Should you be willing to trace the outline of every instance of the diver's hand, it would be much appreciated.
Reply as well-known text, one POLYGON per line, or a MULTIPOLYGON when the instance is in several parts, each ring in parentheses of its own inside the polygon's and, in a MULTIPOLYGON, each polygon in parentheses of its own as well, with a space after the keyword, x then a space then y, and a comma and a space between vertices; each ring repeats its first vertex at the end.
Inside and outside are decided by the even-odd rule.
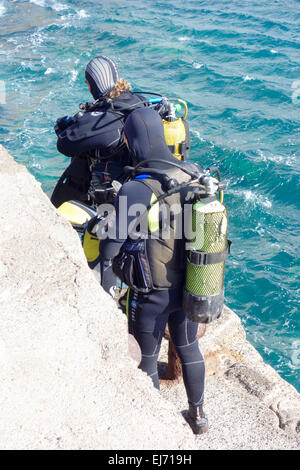
POLYGON ((54 127, 54 129, 57 135, 64 130, 70 126, 75 123, 74 117, 70 116, 65 116, 58 119, 57 118, 56 124, 54 127))

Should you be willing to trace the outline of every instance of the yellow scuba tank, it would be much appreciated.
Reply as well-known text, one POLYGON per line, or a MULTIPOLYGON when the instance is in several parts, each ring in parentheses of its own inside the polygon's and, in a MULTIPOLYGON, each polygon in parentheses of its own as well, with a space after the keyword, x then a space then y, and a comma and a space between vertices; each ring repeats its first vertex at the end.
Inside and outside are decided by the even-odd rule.
POLYGON ((79 201, 72 200, 65 202, 58 207, 57 210, 65 219, 69 221, 76 230, 79 231, 83 230, 85 223, 89 221, 93 217, 96 215, 96 211, 89 206, 79 201))
POLYGON ((89 265, 92 269, 99 262, 100 254, 100 243, 101 239, 97 235, 97 231, 98 227, 99 217, 95 215, 89 222, 86 227, 84 234, 82 243, 85 256, 89 265))
POLYGON ((220 199, 207 197, 199 200, 193 204, 192 211, 192 227, 193 231, 196 235, 189 245, 189 249, 187 253, 185 286, 183 296, 183 308, 187 316, 191 321, 201 323, 209 323, 220 316, 222 312, 224 300, 224 281, 225 261, 229 253, 231 241, 227 240, 228 226, 228 216, 226 207, 222 203, 223 196, 222 191, 220 199))
POLYGON ((186 160, 189 155, 190 141, 190 137, 188 124, 185 119, 186 119, 188 109, 186 104, 183 100, 177 99, 169 99, 168 113, 163 118, 164 131, 166 142, 168 146, 174 157, 180 160, 186 160), (171 101, 177 101, 183 104, 185 109, 184 116, 179 118, 176 115, 176 111, 182 107, 179 105, 173 105, 171 101))
POLYGON ((92 208, 81 202, 73 200, 67 202, 64 202, 57 210, 65 219, 69 221, 80 236, 82 243, 85 256, 89 265, 92 269, 99 262, 100 250, 99 251, 100 239, 96 236, 97 224, 100 221, 96 211, 92 208))

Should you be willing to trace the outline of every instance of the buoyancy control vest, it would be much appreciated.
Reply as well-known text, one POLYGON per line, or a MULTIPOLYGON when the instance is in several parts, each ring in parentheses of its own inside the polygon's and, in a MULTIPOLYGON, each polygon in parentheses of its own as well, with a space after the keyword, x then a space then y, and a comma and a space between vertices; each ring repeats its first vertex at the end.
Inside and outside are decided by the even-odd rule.
MULTIPOLYGON (((149 177, 138 181, 151 189, 152 193, 149 206, 140 217, 139 229, 133 240, 129 235, 118 256, 114 258, 113 269, 115 274, 130 287, 145 293, 149 292, 153 289, 160 290, 182 286, 184 281, 184 246, 183 221, 184 211, 182 210, 184 205, 192 202, 194 195, 192 185, 179 189, 179 185, 190 182, 191 177, 180 169, 171 169, 162 171, 160 175, 155 175, 149 170, 149 177), (171 184, 177 188, 172 194, 167 194, 171 184)), ((192 167, 194 164, 184 164, 192 167)))
POLYGON ((198 166, 198 176, 192 179, 181 170, 172 170, 164 172, 163 179, 155 176, 149 177, 141 183, 153 190, 147 213, 148 236, 145 240, 136 242, 125 242, 123 251, 118 261, 116 275, 130 267, 130 274, 125 281, 128 286, 142 292, 147 293, 154 289, 183 288, 183 309, 189 319, 195 322, 208 323, 219 317, 223 309, 224 295, 224 275, 225 261, 229 253, 231 242, 227 239, 228 225, 227 208, 222 204, 224 183, 220 181, 220 176, 217 169, 219 181, 209 176, 209 170, 201 174, 198 166), (163 182, 168 177, 168 189, 166 193, 163 182), (167 236, 163 235, 164 223, 169 231, 167 236), (159 204, 164 209, 161 217, 159 204), (220 192, 220 201, 216 195, 216 191, 220 192), (176 225, 179 222, 180 229, 178 233, 176 225), (173 180, 173 190, 170 189, 170 184, 173 180), (133 279, 137 280, 135 285, 133 279), (186 213, 187 208, 191 209, 186 213))
MULTIPOLYGON (((183 205, 192 202, 194 195, 190 188, 186 188, 165 198, 160 202, 156 203, 155 201, 166 192, 163 182, 159 179, 151 176, 141 183, 145 185, 152 190, 152 196, 150 201, 151 207, 148 212, 148 237, 145 241, 146 251, 152 278, 153 289, 163 289, 174 288, 182 285, 184 278, 184 236, 183 229, 184 225, 183 216, 183 205)), ((164 174, 171 180, 174 180, 179 184, 190 181, 190 176, 179 169, 164 170, 164 174)))

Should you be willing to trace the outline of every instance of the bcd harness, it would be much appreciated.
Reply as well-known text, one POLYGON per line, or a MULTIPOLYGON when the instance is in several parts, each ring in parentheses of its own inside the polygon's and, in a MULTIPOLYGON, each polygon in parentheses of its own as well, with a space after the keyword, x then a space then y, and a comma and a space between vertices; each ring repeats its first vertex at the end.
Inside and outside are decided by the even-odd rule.
POLYGON ((230 243, 227 239, 228 219, 226 207, 216 197, 216 190, 222 191, 222 182, 212 183, 213 178, 206 173, 200 172, 197 164, 184 164, 184 167, 164 171, 161 178, 156 175, 151 175, 151 169, 143 168, 144 173, 149 173, 149 177, 140 182, 151 189, 152 195, 150 203, 147 209, 148 229, 148 234, 141 233, 137 240, 127 239, 113 263, 113 270, 120 279, 131 288, 146 294, 154 290, 160 290, 172 288, 179 288, 182 284, 185 270, 185 284, 183 296, 183 307, 188 317, 193 321, 207 323, 215 319, 221 314, 224 298, 224 273, 225 261, 229 252, 230 243), (192 236, 189 240, 176 237, 176 224, 180 220, 183 228, 183 221, 190 225, 192 236), (171 215, 168 220, 169 224, 168 238, 162 237, 162 221, 160 215, 160 201, 164 213, 171 215), (186 219, 181 208, 189 206, 189 214, 186 219), (181 213, 176 217, 173 212, 175 207, 180 208, 181 213), (207 190, 212 188, 215 184, 215 193, 207 194, 207 190), (183 242, 189 242, 187 250, 183 242))

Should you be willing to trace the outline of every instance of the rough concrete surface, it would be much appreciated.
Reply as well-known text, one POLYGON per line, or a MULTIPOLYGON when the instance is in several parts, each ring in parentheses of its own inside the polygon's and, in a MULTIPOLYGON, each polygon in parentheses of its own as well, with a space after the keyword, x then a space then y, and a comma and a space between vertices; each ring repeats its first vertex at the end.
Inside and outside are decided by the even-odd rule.
MULTIPOLYGON (((231 310, 225 309, 221 319, 209 326, 206 334, 199 342, 205 355, 207 370, 205 410, 211 423, 209 433, 203 436, 194 436, 180 413, 187 407, 183 383, 171 384, 164 382, 160 393, 153 389, 151 380, 137 368, 137 364, 128 356, 128 338, 125 317, 116 307, 114 302, 101 288, 86 263, 78 237, 69 224, 60 217, 32 175, 10 157, 4 148, 0 146, 1 179, 0 190, 1 211, 0 272, 0 449, 174 449, 178 450, 203 449, 296 449, 300 447, 300 398, 295 389, 279 377, 275 371, 264 363, 261 357, 246 340, 244 331, 238 318, 231 310)), ((165 341, 160 356, 161 363, 167 361, 165 341)))

